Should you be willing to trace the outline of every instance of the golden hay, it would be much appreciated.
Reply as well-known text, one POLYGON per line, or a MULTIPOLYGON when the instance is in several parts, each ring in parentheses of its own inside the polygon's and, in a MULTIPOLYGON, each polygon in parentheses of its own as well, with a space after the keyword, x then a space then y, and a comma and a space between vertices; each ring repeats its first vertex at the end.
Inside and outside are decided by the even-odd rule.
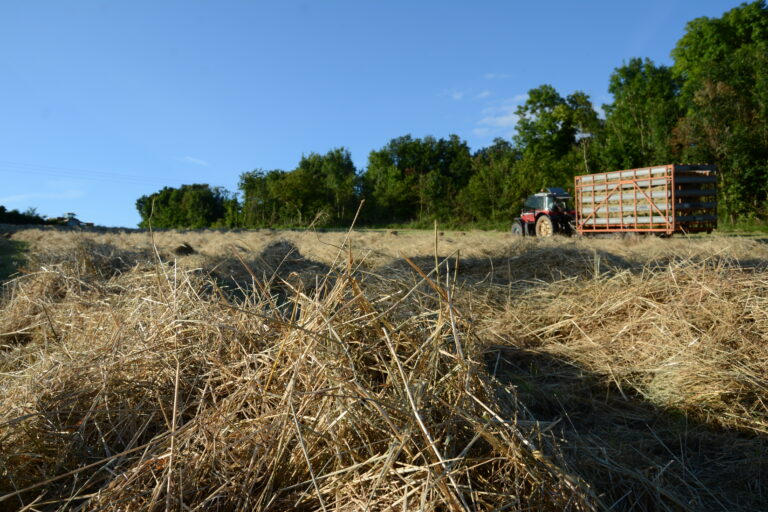
MULTIPOLYGON (((523 429, 513 421, 516 407, 513 395, 499 396, 484 369, 482 347, 450 300, 443 300, 442 307, 395 326, 396 310, 382 315, 366 296, 351 267, 336 268, 337 278, 308 295, 296 288, 283 302, 260 281, 241 302, 231 302, 199 273, 166 264, 144 264, 105 279, 104 268, 68 259, 12 282, 5 306, 11 319, 28 303, 44 307, 47 322, 22 342, 8 343, 3 358, 1 459, 3 504, 7 507, 117 509, 201 508, 227 510, 359 509, 434 508, 591 510, 590 488, 543 454, 534 424, 523 429), (63 289, 53 297, 45 293, 51 279, 63 289)), ((447 299, 448 289, 436 288, 435 293, 447 299)))
POLYGON ((91 510, 501 510, 759 510, 765 508, 768 476, 766 339, 768 335, 768 249, 758 241, 714 237, 697 239, 541 240, 472 233, 463 236, 410 233, 186 232, 144 233, 64 233, 29 229, 13 234, 34 249, 26 273, 4 285, 0 334, 0 509, 91 510), (196 253, 177 257, 171 251, 186 242, 196 253))

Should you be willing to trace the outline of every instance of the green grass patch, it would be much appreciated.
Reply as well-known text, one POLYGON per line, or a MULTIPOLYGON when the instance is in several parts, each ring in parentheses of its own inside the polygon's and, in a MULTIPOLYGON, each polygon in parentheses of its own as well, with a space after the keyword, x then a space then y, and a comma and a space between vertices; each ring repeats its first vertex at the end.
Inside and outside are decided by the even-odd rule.
POLYGON ((768 234, 768 221, 760 219, 748 218, 741 218, 732 223, 727 221, 719 220, 717 231, 722 233, 745 234, 768 234))
POLYGON ((25 260, 25 254, 27 250, 27 244, 24 242, 0 239, 0 281, 8 278, 18 271, 25 260))

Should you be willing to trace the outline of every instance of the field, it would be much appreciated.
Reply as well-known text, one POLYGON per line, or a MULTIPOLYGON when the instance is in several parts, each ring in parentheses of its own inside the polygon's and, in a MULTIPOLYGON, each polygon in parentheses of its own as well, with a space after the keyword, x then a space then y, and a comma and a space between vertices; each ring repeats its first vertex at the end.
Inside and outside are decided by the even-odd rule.
POLYGON ((740 511, 768 509, 768 243, 740 237, 588 239, 517 239, 503 233, 362 231, 323 233, 280 231, 226 232, 84 232, 30 229, 12 232, 14 258, 23 247, 27 258, 3 285, 0 320, 0 510, 513 510, 740 511))

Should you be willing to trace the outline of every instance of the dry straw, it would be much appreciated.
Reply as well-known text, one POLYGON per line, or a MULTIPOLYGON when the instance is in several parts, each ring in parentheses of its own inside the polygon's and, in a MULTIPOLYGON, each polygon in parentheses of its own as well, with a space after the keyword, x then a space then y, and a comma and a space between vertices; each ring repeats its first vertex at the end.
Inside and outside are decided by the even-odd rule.
POLYGON ((760 241, 737 239, 522 240, 477 234, 351 233, 156 233, 154 248, 140 233, 68 234, 30 230, 13 235, 30 243, 35 254, 26 272, 4 284, 0 322, 0 510, 56 510, 764 510, 768 501, 768 366, 768 248, 760 241), (172 249, 186 241, 196 253, 176 258, 172 249))
MULTIPOLYGON (((703 239, 674 242, 664 249, 660 241, 638 243, 634 252, 605 251, 606 245, 594 244, 592 253, 573 251, 571 266, 558 266, 562 273, 547 282, 518 283, 519 293, 503 307, 505 313, 487 323, 482 336, 498 340, 493 364, 497 375, 518 388, 520 400, 538 420, 557 421, 565 458, 573 462, 577 473, 595 486, 597 492, 616 509, 764 510, 768 504, 768 343, 768 259, 762 243, 741 240, 703 239)), ((528 254, 513 257, 521 267, 528 263, 528 254)))
POLYGON ((455 282, 437 279, 428 268, 411 273, 412 290, 386 297, 372 293, 350 253, 309 288, 283 274, 247 267, 248 281, 228 290, 205 272, 83 241, 73 251, 39 259, 32 271, 6 284, 0 330, 2 337, 0 404, 0 509, 43 510, 593 510, 600 502, 588 484, 570 471, 551 438, 544 436, 534 423, 516 423, 519 408, 514 393, 504 392, 485 370, 484 349, 470 320, 454 304, 455 282))

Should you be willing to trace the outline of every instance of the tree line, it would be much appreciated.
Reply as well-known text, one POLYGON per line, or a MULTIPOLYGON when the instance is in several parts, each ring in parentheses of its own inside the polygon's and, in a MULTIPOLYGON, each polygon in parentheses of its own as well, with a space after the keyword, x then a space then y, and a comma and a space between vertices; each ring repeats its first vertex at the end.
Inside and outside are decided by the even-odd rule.
POLYGON ((574 175, 679 162, 716 164, 719 169, 718 208, 725 221, 768 218, 768 11, 764 0, 739 5, 719 18, 700 17, 690 22, 672 52, 673 66, 658 65, 649 59, 633 58, 611 72, 608 88, 614 101, 603 106, 600 116, 588 95, 580 91, 564 96, 549 84, 529 90, 526 102, 518 107, 515 134, 510 140, 496 139, 491 146, 472 152, 466 142, 454 134, 446 138, 401 136, 369 154, 366 169, 355 169, 349 150, 342 147, 302 157, 294 170, 254 170, 241 174, 237 194, 205 184, 168 187, 137 200, 142 227, 177 228, 230 227, 348 226, 363 199, 358 224, 428 226, 436 218, 444 225, 470 225, 489 228, 507 226, 526 196, 546 186, 571 187, 574 175))
POLYGON ((29 225, 41 225, 49 222, 38 214, 35 208, 30 208, 23 212, 21 212, 17 209, 7 210, 5 206, 0 205, 0 224, 29 225))

